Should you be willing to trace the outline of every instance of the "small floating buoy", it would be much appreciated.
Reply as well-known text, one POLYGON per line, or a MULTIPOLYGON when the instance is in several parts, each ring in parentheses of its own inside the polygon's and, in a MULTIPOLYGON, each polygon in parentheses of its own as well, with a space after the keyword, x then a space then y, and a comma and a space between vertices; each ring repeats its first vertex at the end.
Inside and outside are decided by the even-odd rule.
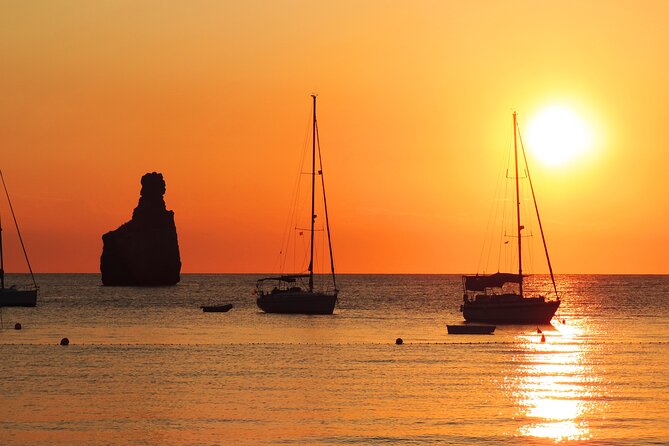
POLYGON ((537 327, 537 333, 540 334, 542 333, 542 330, 541 329, 537 327))
POLYGON ((17 322, 14 327, 15 330, 20 330, 22 329, 22 325, 21 324, 17 322))
POLYGON ((61 339, 60 344, 61 346, 65 346, 69 345, 69 339, 66 337, 61 339))
POLYGON ((566 324, 566 323, 565 319, 562 319, 562 324, 566 324))
POLYGON ((401 338, 397 338, 395 342, 397 346, 398 345, 402 345, 403 343, 403 339, 401 338))
POLYGON ((543 344, 546 340, 545 336, 543 333, 541 337, 541 341, 543 344))

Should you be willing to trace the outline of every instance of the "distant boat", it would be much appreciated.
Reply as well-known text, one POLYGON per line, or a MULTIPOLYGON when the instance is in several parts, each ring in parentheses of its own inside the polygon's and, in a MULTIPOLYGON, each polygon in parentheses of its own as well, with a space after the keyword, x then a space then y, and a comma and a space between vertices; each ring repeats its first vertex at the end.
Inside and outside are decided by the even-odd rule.
POLYGON ((33 289, 21 290, 17 289, 15 285, 5 287, 5 280, 4 261, 2 239, 2 227, 0 219, 0 307, 35 307, 37 302, 37 294, 38 288, 27 254, 15 215, 13 209, 9 195, 1 170, 0 171, 0 176, 10 209, 16 228, 21 245, 30 273, 34 287, 33 289))
POLYGON ((225 305, 209 306, 201 306, 202 311, 205 312, 227 312, 234 307, 233 306, 232 304, 223 304, 225 305))
POLYGON ((503 324, 548 324, 560 305, 560 301, 550 260, 547 246, 528 167, 524 147, 522 151, 526 174, 532 193, 534 205, 551 279, 555 293, 555 299, 548 300, 545 296, 528 297, 524 295, 523 280, 522 247, 522 236, 521 232, 524 228, 521 222, 517 136, 519 137, 516 113, 513 112, 515 183, 515 233, 513 237, 517 239, 518 273, 506 272, 500 272, 490 275, 469 275, 463 276, 464 300, 461 310, 466 321, 475 322, 503 324))
POLYGON ((448 334, 492 334, 497 327, 493 325, 482 325, 464 324, 459 325, 447 325, 448 334))
POLYGON ((316 169, 316 147, 318 139, 318 132, 316 116, 316 96, 312 94, 313 104, 312 135, 311 180, 311 204, 310 245, 309 249, 310 255, 307 274, 300 274, 284 275, 264 278, 257 281, 255 292, 257 296, 256 303, 261 310, 267 313, 300 314, 332 314, 336 305, 338 296, 327 208, 327 202, 325 198, 325 185, 323 177, 322 160, 320 156, 320 146, 318 147, 319 163, 319 170, 316 169), (314 286, 314 226, 316 218, 315 209, 315 191, 316 175, 320 175, 323 194, 323 201, 327 233, 329 254, 333 286, 333 290, 316 290, 314 286))

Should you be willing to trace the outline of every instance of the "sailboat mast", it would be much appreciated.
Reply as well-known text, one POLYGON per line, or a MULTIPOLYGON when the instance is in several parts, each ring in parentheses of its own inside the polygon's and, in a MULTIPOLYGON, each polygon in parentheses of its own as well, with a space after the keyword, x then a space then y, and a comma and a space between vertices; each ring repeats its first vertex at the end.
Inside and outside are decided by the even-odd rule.
POLYGON ((312 138, 312 166, 311 173, 312 177, 311 188, 311 217, 310 240, 310 250, 309 273, 309 291, 313 292, 314 272, 314 228, 316 216, 315 213, 315 179, 316 169, 315 165, 316 157, 316 95, 312 94, 313 103, 312 138))
POLYGON ((330 259, 333 284, 333 286, 336 293, 338 291, 336 283, 335 267, 332 247, 331 234, 329 223, 328 209, 327 204, 326 193, 324 179, 322 157, 320 147, 320 141, 318 131, 318 125, 315 126, 317 131, 316 135, 318 151, 319 163, 319 174, 321 177, 322 191, 327 234, 330 259))
POLYGON ((540 231, 541 235, 550 275, 556 297, 559 298, 557 288, 550 258, 546 240, 539 212, 536 196, 534 191, 530 173, 529 166, 527 162, 526 151, 525 153, 522 137, 519 133, 520 144, 523 156, 523 160, 526 167, 527 175, 533 199, 535 210, 540 231))
POLYGON ((522 298, 523 295, 523 287, 522 264, 522 244, 521 231, 523 227, 521 224, 520 203, 519 184, 518 156, 517 141, 517 116, 515 110, 513 113, 513 124, 514 146, 515 177, 516 195, 517 227, 518 249, 518 264, 519 286, 519 293, 522 298))

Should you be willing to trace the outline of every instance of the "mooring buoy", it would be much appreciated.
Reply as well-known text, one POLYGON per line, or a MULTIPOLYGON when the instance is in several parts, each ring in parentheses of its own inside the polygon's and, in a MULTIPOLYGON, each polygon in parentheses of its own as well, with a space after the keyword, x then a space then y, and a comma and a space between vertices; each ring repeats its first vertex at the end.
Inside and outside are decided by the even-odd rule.
POLYGON ((545 336, 543 333, 541 337, 541 341, 543 344, 546 340, 545 336))
POLYGON ((22 325, 21 324, 17 322, 14 327, 15 330, 20 330, 22 329, 22 325))
POLYGON ((69 345, 69 339, 66 337, 61 339, 60 344, 61 346, 65 346, 69 345))
POLYGON ((402 345, 403 343, 403 339, 401 338, 397 338, 395 342, 397 346, 398 345, 402 345))

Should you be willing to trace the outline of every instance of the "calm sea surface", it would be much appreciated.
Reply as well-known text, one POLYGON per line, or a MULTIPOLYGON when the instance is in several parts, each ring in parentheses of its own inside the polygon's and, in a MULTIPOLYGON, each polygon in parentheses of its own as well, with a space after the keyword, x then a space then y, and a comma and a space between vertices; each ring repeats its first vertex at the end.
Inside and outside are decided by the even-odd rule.
POLYGON ((257 444, 570 444, 634 445, 669 444, 669 276, 560 276, 558 285, 565 292, 558 322, 542 327, 547 339, 542 344, 536 326, 499 326, 491 336, 447 335, 445 324, 460 322, 461 281, 459 276, 417 275, 345 275, 340 278, 340 303, 333 316, 266 315, 257 310, 252 292, 256 275, 184 275, 179 286, 160 288, 104 288, 98 275, 40 275, 41 294, 37 309, 3 308, 0 335, 0 445, 257 444), (200 304, 233 302, 235 306, 229 313, 201 313, 200 304), (71 339, 68 348, 57 345, 63 336, 71 339), (397 337, 404 338, 404 346, 394 345, 397 337), (24 329, 13 330, 18 321, 24 329))

